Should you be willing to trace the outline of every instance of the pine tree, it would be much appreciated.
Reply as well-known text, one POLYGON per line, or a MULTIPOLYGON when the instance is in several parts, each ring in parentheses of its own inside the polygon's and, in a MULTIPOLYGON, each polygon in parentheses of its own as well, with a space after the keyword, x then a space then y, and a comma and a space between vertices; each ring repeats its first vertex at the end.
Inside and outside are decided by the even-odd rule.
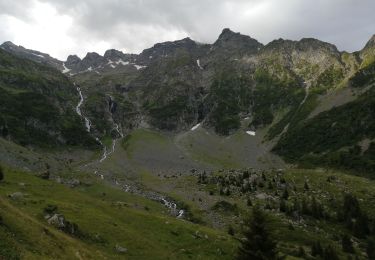
POLYGON ((311 251, 311 255, 315 257, 318 256, 323 256, 324 252, 323 253, 323 249, 319 241, 316 241, 312 246, 311 251))
POLYGON ((228 234, 232 236, 234 236, 235 232, 232 226, 230 225, 228 228, 228 234))
POLYGON ((277 244, 275 240, 273 239, 272 234, 268 226, 268 217, 265 212, 261 210, 258 206, 254 206, 252 213, 252 217, 246 220, 245 221, 244 231, 243 235, 246 237, 241 241, 241 243, 237 257, 238 260, 246 260, 250 259, 255 260, 269 260, 276 259, 276 248, 277 244))
POLYGON ((288 200, 289 196, 289 193, 287 188, 285 188, 283 193, 282 196, 283 199, 288 200))
POLYGON ((323 259, 326 260, 340 260, 335 249, 332 245, 328 245, 325 249, 324 251, 324 255, 323 259))
POLYGON ((369 238, 367 242, 367 246, 366 251, 369 259, 371 260, 375 260, 375 239, 373 238, 369 238))
POLYGON ((250 197, 248 197, 246 202, 247 204, 247 206, 252 206, 252 201, 250 197))
POLYGON ((306 253, 303 247, 301 246, 300 245, 298 252, 298 256, 302 258, 305 258, 306 257, 306 253))
POLYGON ((354 253, 354 249, 353 244, 350 238, 347 234, 344 234, 342 238, 342 248, 344 252, 350 253, 354 253))
POLYGON ((287 205, 285 200, 283 199, 280 200, 280 205, 279 210, 282 212, 286 212, 287 210, 287 205))
POLYGON ((320 219, 323 215, 323 211, 322 207, 318 201, 317 201, 315 197, 312 197, 311 208, 311 212, 313 217, 317 219, 320 219))
POLYGON ((307 181, 305 181, 304 186, 304 190, 307 191, 310 189, 308 184, 307 181))
POLYGON ((306 198, 304 197, 303 197, 301 205, 302 211, 303 214, 308 215, 310 214, 310 211, 308 203, 306 198))
POLYGON ((0 180, 1 182, 4 178, 4 171, 1 165, 0 166, 0 180))

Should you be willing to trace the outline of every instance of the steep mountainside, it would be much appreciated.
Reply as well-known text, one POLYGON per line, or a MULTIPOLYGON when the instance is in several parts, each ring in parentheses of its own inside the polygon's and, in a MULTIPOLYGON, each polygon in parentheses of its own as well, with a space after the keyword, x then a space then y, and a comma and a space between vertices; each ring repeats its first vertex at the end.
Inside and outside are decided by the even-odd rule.
POLYGON ((53 68, 30 61, 26 59, 16 57, 0 49, 0 126, 2 137, 12 140, 23 145, 54 146, 58 144, 77 145, 85 145, 90 146, 95 145, 95 140, 88 135, 81 120, 74 110, 78 99, 76 87, 69 80, 69 79, 53 68))

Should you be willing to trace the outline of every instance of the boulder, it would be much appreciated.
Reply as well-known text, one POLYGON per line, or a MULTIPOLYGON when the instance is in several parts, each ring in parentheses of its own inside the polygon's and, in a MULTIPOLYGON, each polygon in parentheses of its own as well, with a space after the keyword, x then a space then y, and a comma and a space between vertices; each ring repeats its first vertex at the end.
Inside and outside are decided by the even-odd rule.
POLYGON ((54 214, 46 221, 51 225, 59 229, 64 229, 66 225, 65 217, 61 214, 54 214))
POLYGON ((121 246, 117 244, 116 243, 115 250, 119 253, 126 253, 127 252, 127 248, 121 246))
POLYGON ((24 194, 21 192, 15 192, 7 196, 10 197, 10 198, 15 200, 22 199, 24 198, 24 194))

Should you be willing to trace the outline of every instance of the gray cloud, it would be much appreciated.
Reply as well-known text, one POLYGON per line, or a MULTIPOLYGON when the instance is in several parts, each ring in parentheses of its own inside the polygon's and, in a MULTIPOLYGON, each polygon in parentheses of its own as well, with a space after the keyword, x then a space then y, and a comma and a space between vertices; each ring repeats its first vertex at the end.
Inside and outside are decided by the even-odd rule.
MULTIPOLYGON (((375 0, 282 0, 144 0, 45 0, 20 0, 16 1, 0 0, 0 15, 6 15, 15 17, 21 20, 30 20, 28 10, 38 2, 48 4, 56 8, 58 14, 72 18, 72 26, 65 32, 71 43, 69 48, 65 46, 55 46, 57 54, 66 55, 70 52, 75 52, 81 55, 87 51, 94 51, 103 52, 105 47, 111 47, 125 50, 131 52, 138 52, 160 41, 173 40, 188 36, 198 41, 205 42, 213 42, 224 27, 229 27, 233 30, 249 35, 265 43, 277 38, 285 38, 297 40, 303 37, 313 37, 336 44, 340 50, 354 51, 363 47, 365 43, 375 31, 375 20, 372 15, 375 8, 375 0), (83 48, 98 48, 93 50, 83 48)), ((9 35, 9 30, 0 28, 0 40, 9 35)))

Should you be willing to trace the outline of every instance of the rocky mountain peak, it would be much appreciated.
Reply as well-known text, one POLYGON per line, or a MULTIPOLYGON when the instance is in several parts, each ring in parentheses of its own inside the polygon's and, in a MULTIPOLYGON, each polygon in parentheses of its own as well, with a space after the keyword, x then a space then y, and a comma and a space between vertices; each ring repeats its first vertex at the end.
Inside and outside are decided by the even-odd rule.
POLYGON ((81 62, 81 59, 76 55, 69 55, 65 63, 64 62, 65 67, 71 69, 81 62))
POLYGON ((48 54, 33 50, 24 48, 23 46, 19 46, 10 41, 6 41, 1 45, 0 46, 2 49, 19 57, 26 58, 30 60, 60 69, 62 68, 62 62, 54 58, 53 58, 49 55, 48 54))
POLYGON ((77 63, 81 61, 81 59, 76 55, 69 55, 66 62, 69 63, 77 63))
POLYGON ((14 43, 10 41, 8 41, 4 42, 0 47, 3 49, 10 48, 18 47, 18 46, 14 44, 14 43))
POLYGON ((162 43, 158 43, 153 46, 153 48, 158 49, 162 49, 160 48, 167 49, 183 48, 187 48, 189 49, 196 46, 196 42, 192 40, 188 37, 185 38, 180 40, 163 42, 162 43))
POLYGON ((198 44, 194 41, 188 37, 183 39, 174 41, 169 41, 155 44, 154 46, 148 49, 145 49, 139 56, 138 60, 144 64, 147 64, 152 60, 156 58, 172 56, 176 53, 177 50, 185 49, 187 51, 191 53, 195 53, 195 52, 198 48, 198 44))
POLYGON ((213 44, 214 48, 224 49, 225 50, 231 52, 236 49, 238 53, 243 53, 245 52, 251 54, 251 53, 255 53, 260 50, 263 46, 264 45, 260 43, 255 39, 254 39, 249 36, 238 33, 232 31, 228 28, 225 28, 219 36, 215 43, 213 44))
POLYGON ((375 47, 375 33, 369 40, 366 44, 365 47, 365 49, 373 47, 375 47))
POLYGON ((338 52, 337 48, 335 45, 325 42, 318 40, 314 38, 303 38, 298 42, 298 46, 304 48, 304 49, 308 48, 317 49, 325 49, 332 52, 338 52))
POLYGON ((240 34, 241 33, 237 33, 233 32, 230 28, 224 28, 219 36, 219 40, 221 38, 228 38, 228 37, 240 34))
POLYGON ((110 49, 106 51, 104 55, 105 58, 113 60, 111 59, 120 59, 124 57, 126 55, 123 52, 115 49, 110 49))
POLYGON ((84 58, 83 60, 96 60, 104 57, 95 52, 88 52, 84 58))
POLYGON ((88 52, 86 56, 82 59, 81 66, 83 67, 80 69, 92 69, 99 66, 105 62, 106 60, 107 59, 95 52, 88 52))
POLYGON ((315 51, 320 50, 334 54, 338 54, 339 52, 336 47, 335 45, 331 44, 312 38, 304 38, 299 41, 285 40, 281 38, 268 43, 265 47, 265 51, 285 51, 289 53, 293 51, 299 51, 305 52, 310 50, 311 51, 315 51))

